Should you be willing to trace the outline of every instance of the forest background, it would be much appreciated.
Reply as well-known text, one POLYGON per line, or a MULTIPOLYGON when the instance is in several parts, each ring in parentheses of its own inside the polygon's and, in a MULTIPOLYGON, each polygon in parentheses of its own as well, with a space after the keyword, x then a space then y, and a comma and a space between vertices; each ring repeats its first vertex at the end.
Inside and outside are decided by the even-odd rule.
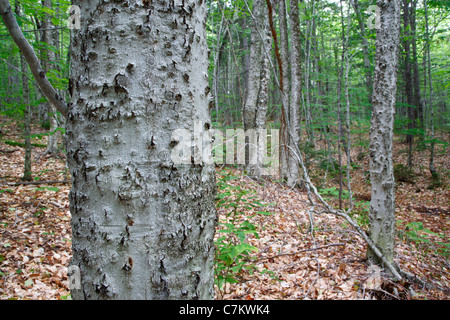
MULTIPOLYGON (((447 299, 449 295, 449 216, 450 210, 448 185, 449 161, 448 147, 450 123, 449 104, 450 69, 448 60, 450 32, 450 1, 403 0, 394 133, 394 171, 396 179, 397 257, 401 265, 421 280, 407 284, 392 283, 377 270, 365 266, 365 244, 345 221, 332 216, 308 214, 308 188, 300 177, 293 184, 289 176, 264 179, 237 165, 217 166, 217 207, 222 221, 216 243, 219 254, 216 261, 216 297, 227 299, 371 298, 384 299, 447 299), (254 212, 263 205, 265 210, 254 212)), ((267 19, 267 5, 255 7, 251 1, 234 1, 208 1, 207 39, 210 51, 209 81, 213 99, 210 105, 213 127, 221 130, 243 128, 251 122, 248 113, 251 101, 256 101, 253 113, 262 110, 261 122, 265 128, 281 129, 283 124, 283 92, 288 92, 288 99, 300 101, 297 117, 298 145, 303 154, 305 167, 321 195, 337 208, 347 209, 362 228, 367 229, 370 195, 369 146, 376 31, 376 0, 327 1, 323 0, 300 1, 296 27, 291 21, 292 13, 289 1, 274 2, 272 24, 267 19), (292 52, 299 44, 301 83, 294 83, 292 52)), ((2 159, 0 177, 0 282, 2 299, 21 298, 69 298, 66 269, 70 256, 70 216, 68 205, 69 176, 66 168, 63 136, 65 129, 62 116, 48 104, 38 88, 28 67, 4 25, 0 23, 0 155, 2 159)), ((19 25, 37 54, 51 84, 68 100, 71 30, 68 26, 70 1, 41 1, 12 1, 19 25)))

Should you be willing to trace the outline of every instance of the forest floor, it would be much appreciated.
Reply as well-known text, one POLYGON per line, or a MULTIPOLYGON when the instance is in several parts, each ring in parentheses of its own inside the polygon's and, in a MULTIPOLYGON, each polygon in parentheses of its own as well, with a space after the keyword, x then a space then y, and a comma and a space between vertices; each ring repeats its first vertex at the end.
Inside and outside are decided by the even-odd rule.
MULTIPOLYGON (((440 173, 443 184, 430 189, 431 179, 428 170, 428 152, 414 150, 414 172, 409 182, 399 182, 396 191, 397 236, 395 260, 402 269, 417 276, 418 282, 393 282, 375 266, 369 266, 365 258, 367 245, 343 219, 325 213, 309 215, 310 204, 306 190, 288 188, 274 180, 256 181, 233 169, 218 170, 217 179, 222 182, 224 176, 233 177, 225 182, 235 190, 252 191, 244 196, 250 201, 257 201, 250 195, 257 196, 260 202, 268 204, 264 209, 272 215, 253 214, 252 209, 244 211, 238 219, 250 221, 259 236, 247 236, 247 242, 257 248, 245 260, 247 268, 233 275, 238 282, 216 288, 216 299, 252 300, 275 299, 324 299, 331 300, 370 299, 393 299, 446 300, 450 298, 450 267, 448 258, 450 231, 450 193, 449 184, 450 156, 447 148, 441 144, 437 147, 435 166, 440 173), (309 232, 312 221, 314 233, 309 232)), ((70 182, 29 185, 19 184, 23 173, 24 149, 10 141, 23 142, 16 123, 8 123, 1 128, 0 141, 0 299, 48 299, 55 300, 71 298, 67 283, 67 269, 71 256, 71 235, 69 201, 70 182)), ((370 198, 370 185, 367 179, 368 155, 358 157, 360 150, 355 147, 353 158, 358 165, 351 171, 353 196, 356 207, 353 217, 367 230, 367 208, 370 198)), ((64 157, 47 155, 43 147, 36 144, 33 150, 33 176, 36 181, 68 181, 64 157)), ((338 182, 337 175, 319 169, 311 163, 311 175, 330 204, 337 206, 336 193, 338 182)), ((396 137, 394 157, 395 163, 406 164, 406 146, 396 137)), ((219 218, 225 220, 229 209, 218 205, 219 218)), ((46 145, 46 137, 32 141, 37 144, 46 145)), ((32 133, 43 132, 35 126, 32 133)), ((450 141, 447 134, 439 140, 450 141)), ((348 205, 348 197, 343 204, 348 205)))

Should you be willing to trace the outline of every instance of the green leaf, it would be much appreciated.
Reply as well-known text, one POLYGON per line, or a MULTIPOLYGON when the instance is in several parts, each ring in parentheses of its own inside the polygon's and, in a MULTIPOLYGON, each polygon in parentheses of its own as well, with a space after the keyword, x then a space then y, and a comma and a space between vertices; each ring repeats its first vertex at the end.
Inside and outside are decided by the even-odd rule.
POLYGON ((264 211, 259 211, 256 213, 267 216, 273 215, 275 214, 270 212, 264 211))

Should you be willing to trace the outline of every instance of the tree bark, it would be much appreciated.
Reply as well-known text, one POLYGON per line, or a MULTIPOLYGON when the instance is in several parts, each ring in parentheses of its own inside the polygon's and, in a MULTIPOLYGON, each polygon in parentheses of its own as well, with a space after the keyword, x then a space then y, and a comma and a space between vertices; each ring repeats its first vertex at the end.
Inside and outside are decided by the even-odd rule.
POLYGON ((412 148, 414 140, 413 130, 415 129, 415 112, 414 99, 412 70, 411 59, 411 26, 410 13, 409 0, 403 0, 403 14, 404 30, 403 45, 405 53, 404 60, 404 71, 403 75, 405 84, 405 94, 407 103, 408 127, 407 125, 408 131, 406 137, 406 141, 408 144, 408 167, 412 168, 413 164, 412 153, 412 148))
POLYGON ((282 115, 283 118, 280 133, 280 162, 281 176, 286 182, 288 186, 294 186, 298 183, 299 173, 297 162, 297 158, 294 153, 294 140, 288 131, 290 127, 293 130, 292 135, 298 126, 297 122, 293 127, 293 121, 298 122, 297 114, 292 111, 291 99, 290 74, 290 67, 288 20, 288 16, 286 2, 285 0, 279 0, 279 7, 280 35, 280 57, 282 73, 280 75, 280 79, 282 99, 282 105, 288 108, 282 115))
POLYGON ((243 115, 244 131, 252 130, 255 134, 253 140, 246 136, 246 168, 248 175, 257 177, 262 175, 263 160, 265 149, 261 148, 261 143, 266 136, 260 136, 261 130, 265 129, 268 104, 269 99, 268 90, 270 76, 269 65, 269 56, 265 53, 265 48, 270 48, 271 40, 268 24, 268 20, 265 11, 264 0, 255 0, 253 4, 252 14, 255 19, 253 21, 251 35, 249 72, 247 84, 247 98, 244 106, 243 115))
MULTIPOLYGON (((376 49, 376 60, 374 76, 374 90, 372 99, 373 107, 370 134, 370 169, 372 190, 369 219, 370 223, 370 237, 388 262, 392 264, 394 255, 395 223, 395 201, 392 150, 393 129, 395 109, 395 102, 397 87, 397 76, 400 22, 400 0, 380 1, 376 2, 380 9, 380 15, 381 27, 377 30, 376 49)), ((368 249, 367 255, 371 262, 379 263, 380 259, 376 256, 372 250, 368 249)))
MULTIPOLYGON (((73 182, 70 198, 73 234, 73 258, 71 265, 81 271, 81 289, 72 289, 73 299, 210 299, 214 297, 213 284, 214 233, 216 223, 214 166, 191 156, 188 164, 180 164, 170 156, 182 139, 191 145, 191 139, 172 135, 176 129, 205 132, 211 127, 208 105, 209 91, 207 78, 208 58, 205 29, 206 19, 206 2, 190 0, 178 1, 109 2, 97 0, 89 1, 74 0, 73 4, 81 7, 81 29, 73 34, 71 83, 73 88, 67 124, 67 151, 73 182)), ((202 150, 201 140, 194 138, 193 147, 198 152, 202 150)))
MULTIPOLYGON (((299 145, 300 139, 300 125, 299 114, 302 103, 302 80, 301 57, 301 46, 300 23, 299 5, 297 0, 293 0, 290 5, 290 14, 289 16, 291 28, 291 37, 292 41, 291 50, 291 93, 289 111, 289 118, 292 135, 290 141, 292 149, 290 153, 296 152, 294 145, 299 145)), ((297 156, 291 155, 288 160, 289 162, 290 173, 288 177, 288 185, 292 186, 298 184, 299 172, 299 168, 297 156)))
MULTIPOLYGON (((22 181, 32 181, 32 175, 31 152, 32 152, 31 139, 30 134, 31 136, 31 117, 30 94, 29 85, 27 76, 28 72, 28 66, 24 57, 22 53, 20 53, 20 59, 22 78, 22 95, 23 99, 22 101, 24 109, 24 126, 25 146, 24 167, 24 171, 22 181)), ((21 16, 21 12, 20 5, 18 1, 16 1, 15 12, 17 16, 21 16)))
MULTIPOLYGON (((427 0, 424 0, 426 31, 426 43, 427 65, 428 81, 430 93, 429 103, 430 113, 431 140, 430 152, 429 167, 430 174, 431 174, 433 178, 437 183, 440 179, 439 175, 434 166, 435 133, 434 118, 433 95, 434 88, 433 87, 431 71, 431 64, 430 41, 429 29, 428 16, 428 5, 427 0)), ((426 75, 424 78, 426 79, 426 75)))

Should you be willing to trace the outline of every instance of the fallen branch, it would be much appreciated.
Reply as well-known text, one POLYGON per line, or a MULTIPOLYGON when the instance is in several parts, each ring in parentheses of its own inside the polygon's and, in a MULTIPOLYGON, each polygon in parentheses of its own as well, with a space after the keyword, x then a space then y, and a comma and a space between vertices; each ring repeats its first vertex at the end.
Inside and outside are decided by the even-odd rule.
POLYGON ((10 150, 6 150, 0 149, 0 153, 4 153, 8 154, 17 152, 18 151, 20 150, 18 149, 10 150))
POLYGON ((52 184, 67 184, 72 182, 69 180, 65 180, 63 181, 42 181, 24 182, 8 183, 5 185, 12 186, 29 185, 33 185, 52 184))

